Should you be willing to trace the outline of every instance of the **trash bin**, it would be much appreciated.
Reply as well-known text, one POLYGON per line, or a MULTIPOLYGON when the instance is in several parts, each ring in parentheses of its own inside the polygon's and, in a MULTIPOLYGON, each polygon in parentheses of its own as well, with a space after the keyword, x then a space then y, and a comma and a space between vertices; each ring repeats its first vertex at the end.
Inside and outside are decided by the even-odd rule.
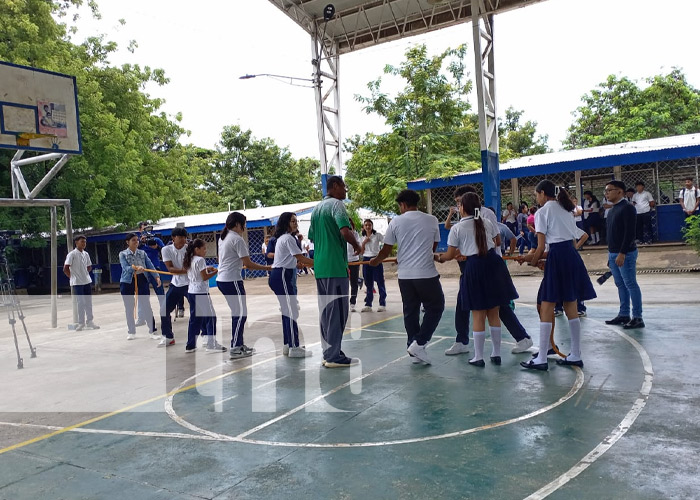
POLYGON ((101 291, 102 279, 102 269, 98 268, 93 269, 94 281, 94 287, 96 292, 100 292, 101 291))

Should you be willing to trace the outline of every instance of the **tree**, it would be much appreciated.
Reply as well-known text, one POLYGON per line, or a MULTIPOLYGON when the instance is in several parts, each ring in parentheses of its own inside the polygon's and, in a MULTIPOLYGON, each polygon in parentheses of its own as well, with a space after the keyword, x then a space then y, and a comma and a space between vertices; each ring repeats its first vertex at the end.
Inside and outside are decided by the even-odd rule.
POLYGON ((347 181, 351 197, 355 203, 377 211, 395 211, 395 195, 406 186, 408 180, 423 177, 441 177, 480 168, 480 156, 477 125, 467 99, 472 86, 465 71, 466 45, 447 50, 435 56, 429 56, 425 44, 409 48, 405 54, 405 60, 398 66, 386 65, 384 74, 401 77, 407 85, 394 99, 381 91, 381 77, 368 83, 369 97, 355 96, 356 100, 364 104, 366 113, 375 113, 384 118, 391 131, 384 134, 369 134, 346 141, 344 149, 353 155, 347 163, 347 181))
POLYGON ((319 167, 319 162, 307 158, 295 160, 287 148, 281 148, 268 138, 257 140, 250 130, 242 130, 238 125, 224 127, 219 145, 214 159, 215 167, 211 177, 206 186, 208 192, 217 193, 221 200, 241 209, 245 202, 246 207, 280 205, 312 200, 320 198, 315 181, 319 167))
POLYGON ((520 157, 547 153, 551 151, 547 144, 548 135, 540 135, 536 137, 537 131, 537 122, 529 120, 523 124, 519 123, 524 112, 510 107, 506 111, 505 118, 498 122, 499 134, 499 156, 501 162, 505 162, 511 159, 520 157))
POLYGON ((566 149, 573 149, 692 133, 700 131, 700 91, 689 85, 681 69, 675 68, 669 73, 657 75, 644 80, 645 86, 641 86, 628 78, 611 75, 595 89, 582 97, 583 104, 574 113, 574 122, 569 128, 567 137, 564 142, 566 149))
MULTIPOLYGON (((184 131, 178 124, 180 117, 169 117, 159 110, 164 101, 146 94, 145 87, 150 83, 165 85, 168 81, 162 70, 134 65, 110 66, 108 57, 118 46, 100 37, 92 37, 79 44, 72 43, 71 34, 64 23, 57 21, 66 16, 71 8, 82 5, 82 0, 0 0, 0 59, 15 63, 74 75, 77 81, 81 128, 83 139, 83 155, 72 157, 59 174, 41 193, 42 197, 72 199, 74 226, 79 228, 108 226, 115 224, 134 225, 137 221, 182 213, 182 208, 192 205, 201 173, 190 169, 187 155, 178 142, 184 131)), ((30 234, 48 229, 48 214, 28 216, 29 211, 16 209, 0 212, 0 226, 19 228, 30 234)), ((49 164, 39 164, 23 170, 28 183, 34 186, 49 168, 49 164)), ((0 187, 0 197, 9 197, 9 179, 3 170, 0 187)), ((9 163, 11 153, 5 152, 0 156, 3 165, 9 163)), ((99 16, 95 2, 89 2, 93 15, 99 16)))
MULTIPOLYGON (((381 77, 368 83, 369 97, 355 96, 357 100, 365 105, 364 111, 382 116, 391 132, 352 137, 345 142, 344 149, 353 155, 347 163, 347 182, 353 203, 378 211, 396 211, 394 197, 413 179, 446 177, 482 168, 478 130, 478 116, 473 112, 467 98, 473 86, 465 70, 466 45, 447 50, 435 56, 430 57, 424 44, 407 49, 404 61, 398 66, 386 65, 384 74, 402 78, 406 83, 405 88, 392 98, 381 90, 382 82, 381 77)), ((536 122, 519 123, 523 112, 509 108, 506 113, 506 119, 499 129, 504 146, 502 158, 507 159, 528 154, 547 152, 546 137, 536 136, 536 122)))

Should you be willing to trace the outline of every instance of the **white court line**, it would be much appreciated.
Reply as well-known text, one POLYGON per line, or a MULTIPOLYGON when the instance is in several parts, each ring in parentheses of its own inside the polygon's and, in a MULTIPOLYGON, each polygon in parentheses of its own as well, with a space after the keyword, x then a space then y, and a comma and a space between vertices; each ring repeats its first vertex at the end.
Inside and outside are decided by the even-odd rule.
POLYGON ((642 361, 645 375, 638 397, 630 410, 614 430, 599 443, 596 447, 569 470, 527 497, 526 500, 539 500, 545 498, 582 473, 614 445, 630 428, 646 405, 652 388, 653 378, 653 367, 649 356, 645 349, 634 339, 622 331, 609 327, 602 322, 595 320, 591 320, 616 333, 629 342, 637 351, 642 361))

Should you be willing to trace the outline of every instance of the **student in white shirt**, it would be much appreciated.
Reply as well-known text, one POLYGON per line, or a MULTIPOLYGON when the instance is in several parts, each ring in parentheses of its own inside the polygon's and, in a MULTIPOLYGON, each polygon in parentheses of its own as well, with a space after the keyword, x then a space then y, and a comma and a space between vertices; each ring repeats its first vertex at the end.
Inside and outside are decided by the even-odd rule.
POLYGON ((386 233, 383 246, 378 255, 369 261, 369 265, 377 266, 392 253, 394 245, 398 245, 398 282, 403 304, 404 324, 407 334, 408 353, 413 358, 413 362, 430 364, 425 345, 431 338, 443 314, 445 301, 437 270, 434 263, 433 254, 440 240, 440 232, 437 218, 419 211, 417 207, 421 196, 413 190, 407 189, 400 192, 396 199, 401 215, 392 219, 386 233), (422 324, 420 320, 421 304, 426 309, 422 324))
POLYGON ((172 326, 171 313, 176 310, 178 304, 188 295, 188 290, 189 280, 187 276, 187 272, 183 267, 184 258, 187 250, 187 229, 180 227, 176 227, 171 231, 172 244, 166 245, 161 249, 162 259, 168 271, 173 274, 165 298, 164 309, 161 310, 161 329, 162 337, 158 347, 166 347, 175 345, 172 326))
POLYGON ((206 265, 206 243, 202 240, 197 238, 188 245, 183 261, 183 267, 187 272, 188 282, 188 300, 190 304, 190 315, 188 327, 188 338, 185 353, 193 353, 196 349, 196 341, 200 332, 204 331, 207 337, 207 344, 206 351, 211 352, 226 352, 227 348, 218 343, 215 338, 216 330, 216 316, 209 292, 209 279, 217 274, 216 268, 206 265))
MULTIPOLYGON (((385 285, 383 264, 377 266, 363 265, 363 276, 366 287, 365 305, 360 312, 372 312, 372 306, 374 294, 374 284, 376 283, 379 295, 379 306, 376 312, 382 312, 386 310, 386 299, 387 295, 385 285)), ((377 255, 381 249, 384 242, 384 236, 373 229, 373 223, 370 219, 366 219, 363 224, 362 236, 364 237, 361 244, 363 255, 363 260, 367 262, 377 255)))
POLYGON ((512 202, 508 202, 505 210, 502 214, 502 220, 505 224, 510 230, 513 234, 517 234, 517 218, 518 212, 515 210, 512 202))
POLYGON ((472 313, 475 356, 468 362, 474 366, 484 367, 485 321, 488 316, 492 344, 491 363, 501 365, 501 324, 499 313, 501 306, 518 297, 505 263, 495 250, 500 232, 497 226, 481 216, 481 201, 476 193, 468 193, 463 196, 460 204, 462 217, 459 223, 451 228, 448 238, 448 252, 436 256, 437 262, 445 262, 460 256, 466 257, 465 266, 460 282, 459 295, 462 301, 462 308, 472 313))
POLYGON ((246 230, 246 216, 239 212, 233 212, 228 215, 218 243, 218 253, 219 263, 217 279, 217 286, 225 297, 231 311, 232 321, 232 335, 230 355, 230 359, 238 359, 251 356, 255 350, 246 346, 243 339, 244 329, 247 318, 247 305, 242 275, 243 266, 249 269, 271 271, 271 266, 261 265, 252 261, 249 256, 248 245, 242 236, 246 230))
POLYGON ((685 186, 679 191, 679 202, 686 218, 692 215, 695 215, 700 205, 700 191, 693 183, 693 178, 688 176, 685 180, 685 186))
POLYGON ((654 198, 649 192, 645 191, 645 183, 638 180, 635 184, 635 194, 631 197, 637 213, 636 220, 636 236, 639 241, 644 244, 651 243, 653 239, 651 211, 655 206, 654 198))
POLYGON ((86 328, 91 329, 100 329, 93 321, 92 298, 92 279, 90 275, 92 268, 92 263, 89 254, 85 250, 87 241, 85 236, 79 235, 74 238, 74 249, 66 257, 63 269, 64 273, 70 280, 70 284, 73 295, 76 297, 78 317, 78 324, 76 327, 76 332, 86 328))
POLYGON ((289 212, 280 214, 276 227, 276 250, 268 284, 277 297, 282 315, 282 325, 284 345, 283 354, 293 358, 310 357, 313 353, 300 344, 298 323, 299 309, 297 297, 296 274, 298 265, 313 266, 313 261, 304 255, 297 244, 297 239, 293 234, 298 231, 298 222, 296 214, 289 212))
POLYGON ((590 236, 589 244, 595 245, 599 243, 600 241, 599 231, 601 223, 599 214, 600 204, 595 195, 590 190, 584 191, 584 198, 585 198, 582 209, 583 210, 584 228, 590 236))
MULTIPOLYGON (((350 312, 356 312, 356 302, 358 293, 359 281, 359 274, 361 265, 357 264, 352 265, 348 265, 348 271, 350 279, 350 312)), ((350 243, 346 243, 347 247, 347 254, 348 264, 359 262, 361 257, 359 254, 355 255, 355 250, 350 243)), ((350 220, 351 229, 357 241, 362 241, 360 234, 356 231, 355 224, 351 217, 350 220)))
POLYGON ((549 350, 550 335, 555 304, 561 301, 568 319, 571 341, 571 352, 565 359, 557 360, 557 364, 583 367, 580 345, 580 321, 577 310, 577 302, 593 299, 596 295, 586 269, 574 243, 577 238, 578 232, 571 213, 574 205, 565 189, 556 187, 551 181, 545 180, 539 183, 536 188, 537 203, 542 206, 536 215, 538 246, 531 258, 529 265, 537 266, 548 244, 548 253, 544 271, 544 276, 538 294, 538 303, 541 303, 539 350, 537 357, 529 362, 520 362, 524 368, 544 371, 548 370, 547 354, 549 350))
POLYGON ((575 222, 577 227, 584 230, 583 223, 583 208, 578 202, 578 198, 572 197, 571 199, 575 206, 575 208, 572 213, 573 213, 575 222))

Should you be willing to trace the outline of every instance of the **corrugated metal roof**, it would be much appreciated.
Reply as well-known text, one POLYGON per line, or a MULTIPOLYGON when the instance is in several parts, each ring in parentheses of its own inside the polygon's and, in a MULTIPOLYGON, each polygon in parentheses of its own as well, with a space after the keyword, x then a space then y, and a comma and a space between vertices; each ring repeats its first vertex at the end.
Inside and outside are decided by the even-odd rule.
MULTIPOLYGON (((562 151, 518 158, 500 165, 500 176, 501 180, 574 171, 644 163, 700 156, 700 133, 614 144, 582 149, 562 151)), ((471 172, 462 173, 453 177, 428 180, 424 178, 409 181, 408 188, 418 190, 482 182, 483 175, 481 169, 471 172)))

